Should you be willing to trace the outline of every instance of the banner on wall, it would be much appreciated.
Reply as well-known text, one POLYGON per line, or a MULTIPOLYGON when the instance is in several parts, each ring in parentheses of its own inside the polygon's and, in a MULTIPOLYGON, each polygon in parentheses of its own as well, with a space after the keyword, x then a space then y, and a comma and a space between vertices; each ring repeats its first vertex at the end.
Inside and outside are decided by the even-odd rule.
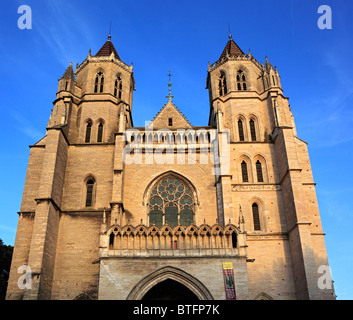
POLYGON ((224 262, 223 265, 223 269, 225 288, 226 296, 226 300, 236 300, 235 286, 234 283, 233 262, 224 262))

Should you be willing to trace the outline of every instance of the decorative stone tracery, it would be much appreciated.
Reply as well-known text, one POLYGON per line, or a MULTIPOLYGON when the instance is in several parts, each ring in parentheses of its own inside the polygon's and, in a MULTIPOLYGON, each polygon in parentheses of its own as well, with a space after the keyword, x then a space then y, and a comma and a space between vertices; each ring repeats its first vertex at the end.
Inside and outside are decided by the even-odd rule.
POLYGON ((141 224, 136 226, 128 225, 122 226, 118 225, 114 225, 107 229, 103 234, 101 256, 168 256, 173 255, 194 256, 215 256, 219 255, 236 256, 243 253, 243 235, 235 225, 229 224, 224 227, 216 223, 212 226, 205 224, 198 226, 192 224, 187 227, 180 225, 172 227, 167 224, 160 227, 153 225, 149 227, 145 225, 141 224), (240 242, 238 237, 241 238, 240 242))

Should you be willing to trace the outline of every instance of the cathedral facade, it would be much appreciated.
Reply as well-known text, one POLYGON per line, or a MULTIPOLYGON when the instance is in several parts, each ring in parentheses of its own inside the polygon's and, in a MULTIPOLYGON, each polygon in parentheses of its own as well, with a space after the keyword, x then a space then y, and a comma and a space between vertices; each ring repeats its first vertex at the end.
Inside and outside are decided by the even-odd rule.
POLYGON ((144 127, 133 127, 132 104, 135 83, 132 65, 128 65, 121 60, 109 36, 102 48, 93 56, 90 50, 86 59, 74 69, 71 63, 60 79, 52 112, 43 138, 31 146, 6 299, 50 299, 54 300, 85 299, 147 300, 152 299, 246 300, 259 299, 335 299, 334 289, 319 287, 319 266, 329 266, 307 146, 297 135, 294 119, 287 99, 283 93, 279 73, 266 58, 265 64, 260 63, 249 53, 244 53, 230 37, 219 59, 208 66, 206 84, 209 93, 210 107, 208 125, 194 127, 174 104, 170 90, 167 102, 157 115, 144 127), (29 277, 20 286, 24 269, 29 277))

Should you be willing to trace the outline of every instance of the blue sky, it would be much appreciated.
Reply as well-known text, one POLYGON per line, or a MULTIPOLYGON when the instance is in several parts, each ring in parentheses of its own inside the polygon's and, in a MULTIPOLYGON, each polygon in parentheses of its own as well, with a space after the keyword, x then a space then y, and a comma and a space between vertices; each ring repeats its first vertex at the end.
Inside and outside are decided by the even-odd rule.
POLYGON ((133 104, 134 126, 144 126, 145 120, 151 120, 165 103, 168 92, 168 69, 172 74, 174 102, 194 126, 207 125, 209 112, 208 92, 205 88, 208 60, 211 64, 218 59, 228 39, 228 22, 234 39, 244 52, 250 51, 259 62, 265 62, 265 56, 279 69, 284 93, 288 97, 296 121, 298 136, 308 143, 316 188, 328 254, 338 299, 353 299, 353 279, 351 268, 353 264, 352 211, 350 202, 353 191, 351 162, 353 146, 353 58, 353 0, 301 0, 195 1, 189 0, 165 1, 101 1, 51 0, 43 1, 4 1, 0 13, 0 56, 2 75, 0 82, 2 95, 0 104, 3 122, 1 127, 2 145, 0 153, 0 171, 2 179, 0 186, 0 236, 6 244, 14 244, 18 216, 28 160, 29 146, 44 136, 57 88, 57 79, 61 77, 70 62, 75 66, 86 58, 90 48, 94 55, 107 39, 110 22, 112 22, 112 40, 122 60, 128 64, 133 62, 136 85, 133 104), (16 24, 20 16, 16 11, 20 5, 29 5, 32 10, 32 30, 20 30, 16 24), (316 10, 324 4, 332 7, 332 30, 320 30, 316 24, 320 16, 316 10))

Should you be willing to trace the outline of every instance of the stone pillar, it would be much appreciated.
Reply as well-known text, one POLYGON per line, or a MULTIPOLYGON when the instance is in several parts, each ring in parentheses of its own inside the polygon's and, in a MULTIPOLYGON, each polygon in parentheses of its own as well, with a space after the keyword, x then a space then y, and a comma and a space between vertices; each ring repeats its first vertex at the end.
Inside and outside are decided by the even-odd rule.
POLYGON ((275 147, 279 168, 280 180, 284 203, 291 255, 295 286, 298 299, 303 300, 310 299, 320 299, 320 291, 317 284, 318 275, 311 235, 310 227, 311 221, 307 211, 303 194, 303 183, 301 173, 301 169, 299 164, 292 128, 290 127, 281 127, 275 129, 274 133, 275 139, 275 147))
POLYGON ((68 147, 68 143, 60 129, 49 129, 47 133, 46 143, 41 174, 40 186, 37 199, 35 199, 37 203, 35 210, 32 235, 28 260, 28 265, 31 269, 32 273, 32 289, 25 290, 24 299, 37 300, 51 299, 52 284, 54 273, 57 238, 59 225, 60 211, 65 173, 68 147))
POLYGON ((215 176, 217 197, 218 207, 218 221, 220 225, 224 226, 226 221, 234 219, 233 205, 232 200, 232 189, 231 184, 232 176, 230 173, 230 146, 229 141, 230 137, 230 133, 228 129, 222 131, 217 133, 213 148, 214 156, 214 172, 215 176))
POLYGON ((111 205, 111 219, 110 223, 111 225, 116 223, 120 224, 122 223, 121 219, 122 215, 123 201, 123 190, 124 164, 123 153, 125 145, 124 137, 122 132, 118 132, 115 137, 114 163, 113 172, 113 187, 111 205))

